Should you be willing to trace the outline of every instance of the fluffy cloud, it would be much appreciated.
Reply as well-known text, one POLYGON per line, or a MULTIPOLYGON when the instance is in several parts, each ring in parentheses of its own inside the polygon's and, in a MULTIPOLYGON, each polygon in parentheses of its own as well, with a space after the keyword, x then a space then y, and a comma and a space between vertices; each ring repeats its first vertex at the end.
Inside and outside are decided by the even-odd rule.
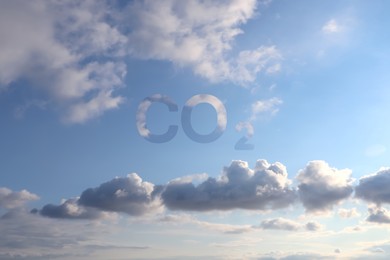
POLYGON ((191 182, 184 183, 170 182, 165 188, 161 196, 165 204, 169 209, 176 210, 190 210, 197 211, 220 210, 228 210, 237 208, 244 209, 256 209, 260 210, 281 208, 289 206, 295 199, 295 191, 289 187, 290 183, 285 166, 280 163, 270 164, 264 160, 259 160, 253 170, 249 168, 247 162, 241 161, 233 161, 229 167, 225 167, 221 178, 210 178, 196 186, 191 182))
POLYGON ((179 66, 186 66, 192 68, 196 74, 212 81, 230 80, 242 84, 253 81, 258 73, 265 71, 279 62, 281 58, 280 52, 273 46, 261 46, 255 50, 241 51, 236 59, 226 59, 226 53, 232 49, 232 43, 236 36, 243 33, 239 27, 254 16, 256 7, 256 0, 241 1, 237 0, 206 2, 194 0, 184 2, 179 0, 169 0, 167 1, 135 1, 128 6, 127 10, 126 21, 132 29, 128 37, 130 43, 129 47, 132 54, 141 58, 148 59, 168 60, 179 66))
POLYGON ((369 215, 367 219, 365 219, 369 222, 380 223, 380 224, 384 223, 386 224, 390 224, 390 214, 386 209, 382 208, 369 208, 369 215))
POLYGON ((356 197, 366 201, 375 203, 379 205, 383 203, 390 203, 390 192, 389 188, 390 182, 390 169, 384 167, 374 174, 362 177, 359 181, 359 183, 355 189, 355 193, 356 197))
POLYGON ((352 179, 350 178, 351 172, 349 169, 339 170, 332 168, 324 161, 311 161, 305 168, 298 173, 297 178, 299 183, 298 188, 298 193, 301 201, 308 212, 322 212, 330 210, 337 204, 351 195, 353 191, 352 184, 351 186, 352 179))
POLYGON ((105 111, 116 108, 124 99, 113 94, 114 90, 123 85, 123 79, 126 73, 126 67, 123 62, 118 61, 113 58, 118 52, 112 49, 121 49, 127 40, 116 28, 108 23, 106 17, 109 9, 104 7, 101 2, 87 1, 80 2, 74 1, 38 1, 25 2, 21 1, 1 1, 0 6, 0 32, 2 36, 0 40, 0 88, 5 89, 20 79, 28 80, 31 86, 46 94, 53 104, 58 104, 66 110, 64 121, 72 123, 79 123, 100 115, 105 111), (92 55, 102 55, 108 58, 97 61, 91 59, 92 55))
POLYGON ((39 0, 26 3, 19 0, 11 1, 7 0, 0 3, 0 50, 0 92, 16 85, 19 80, 26 80, 28 84, 43 95, 48 107, 56 106, 64 109, 63 121, 69 123, 81 123, 101 115, 105 112, 119 107, 126 100, 116 92, 123 85, 127 69, 124 61, 129 57, 134 58, 162 60, 192 69, 194 73, 213 82, 226 80, 241 84, 253 82, 258 74, 277 72, 280 68, 281 54, 275 46, 261 46, 256 49, 239 52, 237 57, 231 57, 232 44, 237 35, 243 33, 239 27, 255 16, 256 0, 241 1, 237 0, 206 2, 197 0, 185 1, 174 0, 160 1, 132 1, 119 9, 114 2, 100 1, 47 1, 39 0))
POLYGON ((0 207, 6 208, 9 209, 15 208, 23 206, 26 202, 36 200, 40 199, 39 198, 36 194, 30 193, 30 192, 26 190, 22 190, 18 192, 10 190, 10 189, 4 187, 0 187, 0 207))
POLYGON ((96 188, 90 188, 84 191, 80 196, 79 203, 84 206, 93 207, 104 211, 121 212, 136 216, 146 214, 158 210, 161 205, 158 195, 158 189, 151 183, 143 181, 137 174, 133 173, 123 178, 118 177, 108 182, 102 184, 96 188))
MULTIPOLYGON (((201 211, 245 209, 250 210, 270 210, 288 207, 299 199, 308 212, 322 213, 332 209, 336 205, 350 196, 353 190, 350 175, 350 170, 339 170, 332 168, 324 161, 310 161, 304 169, 299 171, 297 176, 298 184, 297 190, 292 186, 285 166, 278 162, 271 164, 264 160, 258 160, 254 168, 250 168, 247 162, 236 160, 222 170, 222 174, 216 178, 210 177, 205 173, 176 178, 164 185, 157 185, 144 181, 135 172, 124 177, 117 177, 94 188, 87 189, 77 198, 65 200, 59 205, 48 204, 39 211, 41 215, 57 218, 76 218, 92 219, 109 217, 109 213, 124 213, 134 216, 138 216, 161 212, 165 207, 170 210, 201 211)), ((291 222, 287 223, 281 219, 276 219, 263 223, 264 228, 286 224, 282 229, 294 226, 291 222)), ((339 209, 338 213, 340 217, 345 218, 358 217, 359 213, 354 209, 339 209)), ((322 228, 318 223, 310 222, 299 227, 314 232, 322 228)))
POLYGON ((159 196, 162 187, 156 186, 151 183, 143 181, 137 174, 133 173, 123 177, 117 177, 100 185, 99 187, 86 189, 79 198, 66 200, 59 205, 54 205, 50 204, 46 205, 39 211, 41 215, 54 218, 90 219, 113 217, 110 213, 125 213, 134 216, 138 216, 158 212, 162 206, 159 196))

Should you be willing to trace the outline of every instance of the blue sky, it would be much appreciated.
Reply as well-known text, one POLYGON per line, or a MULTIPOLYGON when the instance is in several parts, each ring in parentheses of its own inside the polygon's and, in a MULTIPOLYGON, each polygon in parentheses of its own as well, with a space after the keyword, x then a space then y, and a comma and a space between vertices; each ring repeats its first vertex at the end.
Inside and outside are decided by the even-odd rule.
POLYGON ((389 161, 390 133, 389 73, 390 35, 387 29, 389 3, 385 1, 232 0, 226 1, 34 1, 1 1, 0 7, 0 177, 0 240, 0 259, 208 259, 387 259, 390 254, 389 228, 390 178, 389 161), (220 135, 216 140, 200 143, 183 129, 186 119, 197 134, 207 136, 215 129, 220 135), (149 142, 150 134, 163 135, 172 124, 178 131, 171 140, 161 143, 149 142), (244 137, 249 149, 237 149, 237 142, 244 137), (170 112, 167 103, 177 108, 170 112))

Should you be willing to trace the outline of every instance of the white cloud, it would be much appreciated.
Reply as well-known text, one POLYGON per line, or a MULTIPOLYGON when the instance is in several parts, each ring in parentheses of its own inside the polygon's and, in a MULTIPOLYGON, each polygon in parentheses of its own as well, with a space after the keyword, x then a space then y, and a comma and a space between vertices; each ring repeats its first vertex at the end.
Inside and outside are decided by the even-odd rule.
POLYGON ((113 97, 112 95, 112 91, 108 91, 106 92, 101 92, 94 98, 88 101, 84 102, 79 102, 71 106, 67 114, 64 119, 65 122, 72 123, 81 123, 93 118, 100 116, 106 110, 115 109, 113 108, 118 108, 120 104, 124 101, 124 98, 119 96, 113 97))
POLYGON ((190 68, 198 75, 213 82, 228 80, 241 85, 255 81, 258 73, 275 73, 280 69, 281 53, 275 46, 261 46, 253 50, 238 51, 238 56, 232 57, 233 42, 237 36, 244 32, 239 28, 255 15, 257 4, 255 0, 236 0, 209 2, 196 0, 186 1, 173 0, 161 1, 132 1, 120 10, 114 3, 103 1, 47 1, 39 0, 26 3, 16 0, 0 2, 0 50, 0 92, 15 86, 18 80, 27 80, 29 85, 44 94, 50 107, 55 106, 64 110, 63 121, 69 123, 81 123, 100 116, 105 112, 119 107, 125 99, 115 92, 123 86, 127 69, 124 62, 128 57, 169 61, 176 65, 190 68))
POLYGON ((350 176, 352 172, 348 169, 339 170, 331 167, 324 161, 310 161, 304 169, 299 171, 297 178, 299 183, 298 188, 298 193, 301 201, 308 212, 315 212, 317 213, 326 212, 332 209, 334 205, 338 204, 343 200, 347 198, 352 194, 353 190, 350 176))
POLYGON ((259 100, 255 102, 251 105, 251 114, 250 121, 253 121, 257 119, 260 114, 268 113, 272 116, 276 114, 279 110, 279 106, 284 102, 282 100, 276 97, 275 97, 265 100, 259 100))
POLYGON ((200 174, 189 175, 185 176, 176 178, 170 181, 170 183, 186 183, 191 182, 202 181, 200 182, 207 180, 208 176, 206 173, 202 173, 200 174))
POLYGON ((45 93, 49 100, 55 100, 49 104, 56 104, 65 108, 67 115, 66 120, 72 123, 84 122, 118 106, 123 99, 114 95, 114 90, 123 85, 123 81, 126 70, 124 63, 113 60, 96 62, 87 60, 93 55, 103 55, 110 59, 113 54, 112 49, 121 49, 126 40, 115 28, 106 22, 106 10, 101 2, 87 1, 80 2, 72 1, 38 1, 26 2, 20 1, 1 1, 0 6, 0 32, 2 36, 0 40, 0 88, 6 88, 13 87, 13 83, 21 79, 28 80, 31 86, 45 93))
POLYGON ((168 60, 179 66, 191 67, 195 73, 211 81, 229 80, 241 84, 254 81, 257 74, 276 64, 281 58, 280 52, 273 46, 262 46, 255 50, 241 51, 237 58, 231 59, 225 57, 232 48, 232 43, 236 36, 243 33, 239 27, 253 17, 256 9, 256 1, 252 0, 242 1, 236 0, 207 2, 194 0, 188 1, 171 0, 167 1, 134 1, 127 10, 127 21, 132 29, 129 35, 129 45, 132 55, 147 59, 168 60))
POLYGON ((247 135, 248 137, 252 137, 254 134, 254 128, 251 122, 240 122, 236 124, 235 129, 237 132, 241 132, 244 129, 248 130, 247 131, 247 135))
POLYGON ((339 24, 335 19, 331 19, 322 27, 322 31, 327 34, 336 33, 340 32, 342 28, 341 27, 339 24))
POLYGON ((275 46, 265 47, 264 46, 252 51, 241 51, 237 59, 237 63, 236 68, 231 76, 234 81, 243 84, 247 82, 252 82, 256 80, 257 74, 264 71, 268 74, 272 74, 276 73, 280 71, 281 67, 280 63, 278 63, 282 58, 280 53, 275 46))
POLYGON ((185 107, 192 108, 201 103, 207 103, 213 106, 217 113, 217 125, 218 131, 222 132, 226 129, 227 121, 227 113, 225 107, 221 101, 217 98, 214 96, 206 94, 200 94, 192 97, 186 102, 185 107))
POLYGON ((146 98, 139 104, 138 109, 136 115, 136 124, 138 132, 141 136, 145 138, 150 137, 151 133, 149 129, 147 127, 147 112, 153 102, 159 102, 167 105, 169 107, 167 108, 173 107, 177 108, 177 106, 173 100, 169 97, 164 95, 158 94, 156 94, 146 98))
POLYGON ((38 195, 32 193, 26 190, 22 190, 18 192, 14 191, 11 190, 5 187, 0 187, 0 207, 6 208, 9 209, 21 207, 26 203, 29 201, 37 200, 39 199, 38 195))
POLYGON ((277 114, 279 110, 279 106, 284 103, 283 102, 280 98, 274 97, 273 98, 262 100, 258 100, 251 104, 251 114, 248 120, 246 121, 242 121, 236 124, 235 129, 239 132, 246 128, 247 132, 247 135, 249 138, 253 136, 254 132, 254 128, 253 123, 261 116, 265 117, 266 116, 273 116, 277 114))
POLYGON ((347 209, 342 208, 338 210, 338 215, 342 218, 352 218, 359 217, 360 215, 360 214, 357 210, 356 208, 348 209, 347 209))

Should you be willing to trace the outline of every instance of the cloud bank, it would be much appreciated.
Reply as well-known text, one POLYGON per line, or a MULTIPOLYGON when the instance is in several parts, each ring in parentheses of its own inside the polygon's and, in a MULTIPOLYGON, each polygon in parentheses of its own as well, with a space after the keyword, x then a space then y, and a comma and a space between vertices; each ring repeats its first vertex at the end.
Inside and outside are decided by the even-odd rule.
MULTIPOLYGON (((351 171, 347 169, 340 170, 331 167, 325 161, 311 161, 296 175, 297 187, 292 186, 292 182, 288 177, 286 168, 281 162, 269 163, 265 159, 261 159, 256 162, 254 169, 250 168, 247 162, 238 160, 232 161, 230 165, 223 168, 220 176, 210 177, 205 173, 175 178, 166 184, 160 185, 144 181, 137 173, 131 173, 124 177, 117 177, 98 186, 84 190, 79 196, 63 200, 59 205, 47 204, 39 210, 35 209, 31 213, 38 213, 43 216, 52 218, 75 219, 105 219, 115 217, 115 213, 123 213, 132 216, 158 215, 165 210, 197 212, 243 210, 273 211, 301 204, 307 213, 326 214, 345 200, 349 198, 354 190, 357 198, 364 200, 370 203, 377 203, 376 207, 370 206, 367 221, 375 223, 388 223, 390 218, 385 208, 378 207, 383 203, 387 203, 386 182, 389 173, 388 169, 383 168, 376 173, 362 177, 356 187, 352 186, 351 171)), ((26 202, 39 199, 37 195, 25 190, 18 192, 5 188, 0 188, 0 207, 11 210, 23 207, 26 202)), ((302 230, 315 231, 323 228, 318 222, 299 223, 281 218, 264 220, 260 226, 264 229, 302 230)), ((361 215, 356 208, 339 208, 336 213, 342 218, 355 218, 361 215)))

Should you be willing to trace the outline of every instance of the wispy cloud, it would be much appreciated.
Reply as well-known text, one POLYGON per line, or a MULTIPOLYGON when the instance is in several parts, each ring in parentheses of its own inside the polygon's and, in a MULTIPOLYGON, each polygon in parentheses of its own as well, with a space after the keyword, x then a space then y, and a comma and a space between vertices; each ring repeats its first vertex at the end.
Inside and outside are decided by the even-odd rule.
POLYGON ((338 215, 342 218, 352 218, 359 217, 360 215, 360 214, 356 208, 348 209, 346 209, 342 208, 338 210, 338 215))
POLYGON ((247 135, 249 138, 253 136, 255 131, 255 129, 253 125, 255 121, 262 117, 262 118, 275 116, 278 112, 281 104, 282 106, 283 102, 280 98, 274 97, 273 98, 262 100, 258 100, 251 104, 251 114, 249 118, 245 121, 241 121, 237 123, 235 127, 236 131, 240 132, 244 129, 248 130, 247 131, 247 135))
POLYGON ((322 27, 322 31, 325 33, 329 34, 333 33, 337 33, 341 31, 342 29, 341 25, 334 19, 331 19, 322 27))

